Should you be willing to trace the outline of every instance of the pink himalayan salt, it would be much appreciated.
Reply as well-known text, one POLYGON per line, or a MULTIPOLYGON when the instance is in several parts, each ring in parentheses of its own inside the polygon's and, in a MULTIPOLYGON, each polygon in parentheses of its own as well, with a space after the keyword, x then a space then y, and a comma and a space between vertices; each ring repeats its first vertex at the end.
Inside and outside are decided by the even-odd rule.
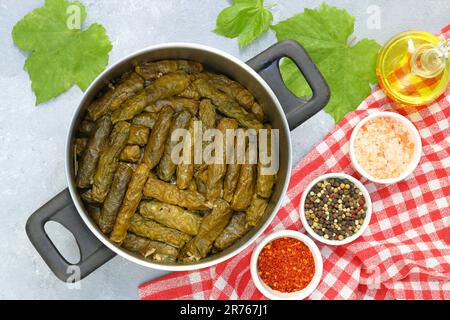
POLYGON ((370 120, 362 126, 356 136, 354 145, 355 157, 362 168, 374 178, 382 179, 397 178, 406 171, 413 158, 415 146, 408 129, 402 122, 389 117, 379 117, 370 120))

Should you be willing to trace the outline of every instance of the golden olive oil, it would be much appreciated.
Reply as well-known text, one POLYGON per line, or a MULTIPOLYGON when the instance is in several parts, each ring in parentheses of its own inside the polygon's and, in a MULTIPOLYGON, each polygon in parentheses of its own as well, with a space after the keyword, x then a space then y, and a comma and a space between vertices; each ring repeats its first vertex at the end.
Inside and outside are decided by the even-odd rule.
POLYGON ((386 95, 399 104, 409 106, 421 106, 430 104, 438 98, 446 89, 449 82, 449 76, 450 72, 448 52, 448 43, 425 31, 413 30, 401 33, 390 40, 381 50, 377 62, 377 74, 380 85, 386 95))

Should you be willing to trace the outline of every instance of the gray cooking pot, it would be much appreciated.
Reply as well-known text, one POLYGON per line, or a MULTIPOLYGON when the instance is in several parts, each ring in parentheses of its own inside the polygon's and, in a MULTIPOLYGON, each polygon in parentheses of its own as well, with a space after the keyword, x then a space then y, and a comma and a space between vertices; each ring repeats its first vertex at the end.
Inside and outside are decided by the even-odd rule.
POLYGON ((56 276, 65 282, 70 275, 71 266, 79 266, 81 279, 98 268, 117 254, 138 264, 151 268, 172 271, 193 270, 211 266, 231 258, 246 248, 257 239, 270 223, 280 207, 289 183, 291 172, 291 149, 290 132, 323 108, 329 100, 330 92, 324 79, 306 52, 297 42, 288 40, 277 43, 246 63, 218 49, 191 43, 170 43, 149 47, 126 57, 103 72, 89 87, 74 114, 67 139, 66 152, 66 171, 68 187, 29 217, 26 226, 26 232, 33 245, 56 276), (201 62, 206 68, 222 73, 239 82, 249 89, 263 106, 265 114, 271 121, 273 128, 279 129, 280 149, 278 178, 274 192, 266 212, 258 225, 231 247, 219 253, 193 264, 157 264, 129 252, 113 243, 100 231, 87 212, 76 189, 74 176, 72 143, 75 132, 85 113, 87 107, 105 84, 129 70, 137 63, 162 59, 187 59, 201 62), (60 223, 73 233, 80 250, 80 261, 76 264, 70 264, 59 252, 46 233, 44 227, 47 221, 54 221, 60 223), (314 93, 309 101, 297 98, 283 85, 279 70, 279 60, 285 56, 293 60, 302 72, 314 93))

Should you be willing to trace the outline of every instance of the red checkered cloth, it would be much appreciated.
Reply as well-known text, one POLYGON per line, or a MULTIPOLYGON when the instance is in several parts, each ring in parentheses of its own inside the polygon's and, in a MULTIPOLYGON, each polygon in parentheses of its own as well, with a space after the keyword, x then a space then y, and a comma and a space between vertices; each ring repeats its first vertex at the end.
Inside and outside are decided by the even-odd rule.
MULTIPOLYGON (((358 175, 351 166, 349 156, 349 141, 352 130, 358 122, 369 114, 378 110, 391 110, 392 106, 381 90, 376 88, 357 110, 348 114, 331 133, 307 155, 294 170, 283 205, 265 234, 282 229, 302 230, 298 210, 302 191, 316 177, 329 172, 345 172, 361 180, 369 191, 373 202, 373 213, 370 224, 363 236, 353 243, 337 247, 319 245, 324 259, 324 273, 320 284, 310 298, 315 299, 450 299, 450 123, 450 86, 444 95, 433 105, 419 110, 410 108, 407 114, 403 112, 419 129, 423 144, 423 154, 420 163, 412 176, 402 182, 388 186, 374 184, 358 175)), ((238 255, 216 266, 198 271, 173 273, 140 286, 139 294, 142 299, 261 299, 264 298, 252 283, 249 267, 251 254, 254 248, 254 243, 238 255)), ((441 32, 450 38, 450 25, 441 32)))

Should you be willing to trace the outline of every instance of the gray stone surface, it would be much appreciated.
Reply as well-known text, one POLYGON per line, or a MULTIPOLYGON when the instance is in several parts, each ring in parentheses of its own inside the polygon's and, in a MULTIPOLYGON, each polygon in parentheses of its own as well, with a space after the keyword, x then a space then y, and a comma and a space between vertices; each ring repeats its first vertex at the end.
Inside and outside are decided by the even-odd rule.
MULTIPOLYGON (((44 1, 28 0, 0 0, 0 202, 1 206, 0 241, 0 298, 5 299, 132 299, 137 298, 136 286, 163 273, 137 266, 120 257, 115 258, 81 282, 81 288, 71 290, 63 283, 56 279, 33 248, 25 235, 24 226, 29 215, 66 186, 64 170, 64 145, 71 116, 82 96, 82 92, 76 87, 40 107, 34 107, 34 99, 27 73, 22 68, 27 54, 20 51, 13 45, 10 34, 15 23, 31 10, 42 5, 44 1)), ((136 0, 80 0, 86 5, 88 16, 85 26, 95 21, 105 26, 114 47, 110 55, 110 64, 136 50, 158 43, 178 41, 201 43, 219 48, 245 61, 275 42, 274 34, 270 32, 248 47, 240 51, 236 41, 218 36, 212 32, 217 14, 229 4, 223 0, 166 0, 162 1, 136 0)), ((429 0, 425 1, 409 0, 363 0, 357 1, 327 0, 328 3, 347 8, 352 15, 356 16, 356 33, 358 37, 371 37, 383 42, 396 33, 408 29, 416 28, 436 32, 447 23, 450 15, 450 2, 446 0, 429 0), (371 4, 380 7, 381 19, 380 29, 370 29, 367 24, 367 9, 371 4)), ((333 121, 326 113, 320 113, 311 120, 292 132, 294 156, 294 163, 300 160, 334 125, 333 121)), ((316 7, 321 1, 304 0, 300 1, 277 0, 278 5, 272 9, 277 22, 306 7, 316 7)), ((58 228, 54 226, 49 227, 63 252, 76 257, 73 241, 58 228)))

